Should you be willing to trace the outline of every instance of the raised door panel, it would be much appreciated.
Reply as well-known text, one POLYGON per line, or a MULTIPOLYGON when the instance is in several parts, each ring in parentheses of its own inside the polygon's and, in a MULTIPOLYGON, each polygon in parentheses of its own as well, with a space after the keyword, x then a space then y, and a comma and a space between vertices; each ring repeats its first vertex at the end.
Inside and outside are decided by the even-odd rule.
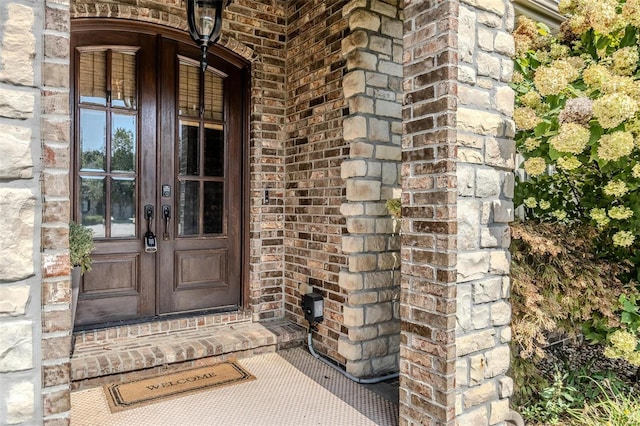
POLYGON ((228 288, 227 277, 227 267, 228 258, 226 249, 211 249, 209 250, 201 250, 177 251, 175 254, 175 264, 174 268, 176 272, 175 281, 175 291, 201 289, 211 289, 228 288))

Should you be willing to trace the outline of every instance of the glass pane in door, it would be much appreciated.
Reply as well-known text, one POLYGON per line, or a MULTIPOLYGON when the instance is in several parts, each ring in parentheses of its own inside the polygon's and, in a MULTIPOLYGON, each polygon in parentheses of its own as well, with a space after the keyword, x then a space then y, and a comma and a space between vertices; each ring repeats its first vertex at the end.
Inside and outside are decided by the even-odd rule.
POLYGON ((200 198, 199 189, 200 183, 197 181, 181 181, 180 186, 178 204, 178 232, 180 236, 199 235, 200 198))
POLYGON ((179 70, 179 89, 178 104, 179 114, 184 116, 197 117, 200 115, 200 70, 199 66, 182 61, 180 61, 179 70))
POLYGON ((93 227, 95 238, 136 237, 135 221, 137 194, 138 113, 136 109, 137 95, 136 50, 130 47, 117 48, 106 48, 100 51, 80 51, 78 122, 78 136, 77 147, 79 188, 77 201, 78 211, 83 225, 93 227))
POLYGON ((180 121, 179 125, 178 158, 178 171, 181 176, 198 176, 200 172, 199 163, 199 123, 195 122, 190 122, 180 121))
POLYGON ((136 83, 135 60, 135 52, 118 52, 114 51, 112 54, 111 79, 111 103, 113 107, 132 109, 136 109, 136 83))
POLYGON ((136 216, 135 189, 135 180, 132 178, 113 178, 111 186, 111 237, 131 237, 135 236, 135 220, 136 216))
POLYGON ((205 124, 204 158, 204 166, 205 176, 214 177, 224 177, 224 160, 225 162, 224 136, 223 125, 205 124))
POLYGON ((94 237, 105 237, 105 210, 106 194, 105 181, 104 177, 87 177, 81 177, 79 200, 80 198, 80 223, 84 226, 91 228, 94 232, 94 237))
POLYGON ((106 77, 106 64, 107 52, 103 51, 85 52, 80 53, 79 91, 79 99, 81 103, 101 105, 106 105, 107 94, 106 77))
POLYGON ((80 165, 81 171, 104 171, 106 168, 106 112, 102 111, 86 109, 80 110, 80 118, 79 122, 80 130, 80 139, 79 143, 80 147, 80 165))
POLYGON ((224 186, 223 182, 204 182, 204 214, 203 218, 204 232, 206 234, 218 234, 223 233, 223 225, 224 213, 223 209, 224 203, 224 186))
POLYGON ((137 132, 135 115, 114 114, 112 114, 111 167, 111 172, 134 172, 136 164, 136 136, 137 132))
POLYGON ((224 79, 210 71, 205 73, 204 109, 204 118, 218 120, 223 120, 224 110, 224 96, 223 87, 224 79))

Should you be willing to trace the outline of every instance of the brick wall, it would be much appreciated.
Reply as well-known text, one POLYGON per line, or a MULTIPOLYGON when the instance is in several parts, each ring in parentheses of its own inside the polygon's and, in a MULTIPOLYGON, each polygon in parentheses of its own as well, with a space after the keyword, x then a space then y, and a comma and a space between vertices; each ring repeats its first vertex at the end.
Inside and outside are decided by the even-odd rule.
POLYGON ((341 17, 345 0, 295 0, 288 4, 287 63, 288 72, 287 93, 285 220, 285 300, 287 316, 306 326, 300 307, 301 295, 314 289, 324 295, 325 319, 314 337, 318 350, 342 361, 337 352, 337 339, 347 331, 342 324, 342 305, 346 297, 337 284, 339 271, 346 266, 346 258, 341 252, 341 237, 344 232, 345 220, 339 211, 345 190, 340 174, 340 164, 348 155, 348 148, 342 137, 342 123, 346 108, 341 86, 345 65, 341 55, 341 42, 346 30, 346 21, 341 17))
MULTIPOLYGON (((41 155, 40 143, 41 111, 48 107, 48 92, 41 89, 43 19, 41 2, 4 1, 0 6, 0 142, 0 210, 2 214, 0 220, 0 352, 0 424, 34 424, 42 418, 43 404, 40 396, 42 368, 40 353, 41 293, 41 276, 49 271, 60 270, 55 266, 65 258, 40 254, 40 236, 36 225, 40 220, 40 189, 41 169, 36 161, 41 155), (43 258, 46 271, 40 271, 43 258)), ((64 236, 66 223, 60 231, 64 236)))
POLYGON ((50 425, 66 424, 69 415, 70 401, 69 387, 72 319, 70 309, 70 274, 68 252, 68 226, 70 214, 70 183, 69 179, 70 151, 69 60, 69 6, 67 2, 47 1, 45 5, 45 17, 43 39, 41 126, 43 153, 42 193, 44 201, 42 223, 43 272, 42 293, 42 351, 43 373, 42 377, 44 414, 45 424, 50 425))
POLYGON ((250 306, 255 320, 283 317, 284 313, 283 278, 284 262, 284 214, 285 132, 286 89, 285 85, 286 25, 285 1, 279 0, 259 1, 247 0, 235 0, 225 12, 223 30, 226 35, 253 50, 254 59, 252 63, 251 74, 249 179, 250 191, 250 257, 249 262, 250 306), (265 190, 269 195, 269 202, 265 202, 265 190))
POLYGON ((455 347, 457 212, 456 171, 457 48, 458 1, 433 2, 428 0, 406 0, 404 14, 404 74, 405 106, 403 110, 402 172, 403 212, 401 306, 400 425, 428 424, 451 425, 455 424, 455 347))

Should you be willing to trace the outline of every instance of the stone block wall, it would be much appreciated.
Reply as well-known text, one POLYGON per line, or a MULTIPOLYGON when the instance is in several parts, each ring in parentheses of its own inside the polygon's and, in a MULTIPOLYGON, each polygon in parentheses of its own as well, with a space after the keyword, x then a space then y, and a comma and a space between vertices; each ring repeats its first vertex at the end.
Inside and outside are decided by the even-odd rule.
POLYGON ((349 32, 342 41, 342 54, 346 61, 346 71, 342 86, 344 95, 348 102, 349 112, 343 123, 345 142, 349 143, 349 158, 342 163, 341 175, 347 185, 341 212, 346 218, 346 233, 342 238, 342 252, 348 255, 348 264, 340 273, 338 284, 346 296, 343 311, 343 325, 349 331, 338 340, 338 352, 346 361, 346 370, 359 377, 394 371, 398 369, 400 328, 399 313, 400 279, 399 229, 384 205, 388 199, 399 197, 402 123, 402 13, 398 0, 352 0, 343 9, 343 14, 348 23, 349 32))
POLYGON ((41 270, 40 237, 36 224, 40 219, 40 187, 41 171, 36 161, 40 155, 41 88, 41 73, 43 21, 40 2, 7 1, 0 4, 0 149, 2 153, 0 161, 0 237, 0 424, 34 424, 42 417, 43 404, 40 395, 42 370, 39 341, 41 316, 40 301, 41 296, 40 285, 41 270))
POLYGON ((510 238, 508 222, 513 220, 514 161, 515 154, 513 114, 514 93, 508 85, 513 69, 514 44, 511 34, 514 18, 511 2, 500 0, 480 2, 463 0, 459 5, 458 26, 459 65, 458 78, 457 140, 458 234, 456 337, 456 412, 458 425, 489 425, 502 424, 510 413, 509 402, 513 387, 512 380, 505 375, 510 365, 511 311, 509 301, 509 250, 510 238))

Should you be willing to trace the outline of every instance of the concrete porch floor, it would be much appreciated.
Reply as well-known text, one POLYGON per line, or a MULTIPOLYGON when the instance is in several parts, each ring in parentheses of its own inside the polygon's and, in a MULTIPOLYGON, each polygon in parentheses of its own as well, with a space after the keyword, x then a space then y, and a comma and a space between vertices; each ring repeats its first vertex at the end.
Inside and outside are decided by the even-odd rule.
POLYGON ((131 426, 144 425, 191 426, 224 425, 298 426, 315 425, 339 426, 374 425, 394 426, 398 424, 398 380, 367 386, 357 384, 309 354, 306 348, 298 347, 275 352, 262 353, 238 361, 257 378, 253 381, 206 391, 112 414, 108 407, 102 386, 77 390, 71 394, 71 426, 122 425, 131 426))

